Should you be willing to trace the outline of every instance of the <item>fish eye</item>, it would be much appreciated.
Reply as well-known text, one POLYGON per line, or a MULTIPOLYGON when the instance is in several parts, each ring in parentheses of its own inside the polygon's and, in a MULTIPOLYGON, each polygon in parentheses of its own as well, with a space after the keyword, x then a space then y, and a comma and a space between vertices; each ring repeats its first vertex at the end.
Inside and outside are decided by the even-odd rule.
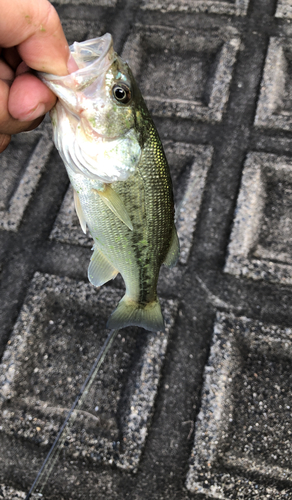
POLYGON ((130 87, 127 84, 123 83, 118 83, 120 84, 115 84, 112 89, 112 92, 115 99, 119 102, 123 104, 128 104, 131 99, 132 95, 130 87))

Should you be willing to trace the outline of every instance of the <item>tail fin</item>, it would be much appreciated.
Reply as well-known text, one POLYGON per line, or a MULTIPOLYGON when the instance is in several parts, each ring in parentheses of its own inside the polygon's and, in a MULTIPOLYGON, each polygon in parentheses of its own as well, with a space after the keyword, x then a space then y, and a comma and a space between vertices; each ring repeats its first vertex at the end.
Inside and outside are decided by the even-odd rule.
POLYGON ((118 329, 129 326, 138 326, 151 331, 164 331, 164 321, 158 300, 149 303, 144 306, 136 302, 125 295, 120 301, 117 307, 111 315, 107 323, 107 328, 112 329, 118 329))

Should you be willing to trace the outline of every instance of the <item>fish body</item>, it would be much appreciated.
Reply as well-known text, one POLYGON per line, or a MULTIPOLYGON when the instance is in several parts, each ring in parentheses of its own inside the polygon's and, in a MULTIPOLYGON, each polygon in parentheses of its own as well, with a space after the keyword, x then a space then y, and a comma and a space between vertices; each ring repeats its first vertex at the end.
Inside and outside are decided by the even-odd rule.
POLYGON ((93 285, 100 286, 121 273, 126 285, 126 293, 108 320, 108 328, 121 328, 132 324, 154 331, 165 329, 157 294, 157 282, 162 262, 171 267, 176 263, 179 251, 178 239, 174 223, 174 209, 171 179, 167 162, 160 139, 134 78, 127 64, 113 51, 111 35, 107 34, 102 37, 80 43, 74 43, 70 49, 79 69, 64 78, 40 73, 41 78, 60 99, 51 112, 55 144, 64 162, 74 190, 75 207, 84 233, 87 225, 94 240, 93 252, 88 271, 88 277, 93 285))

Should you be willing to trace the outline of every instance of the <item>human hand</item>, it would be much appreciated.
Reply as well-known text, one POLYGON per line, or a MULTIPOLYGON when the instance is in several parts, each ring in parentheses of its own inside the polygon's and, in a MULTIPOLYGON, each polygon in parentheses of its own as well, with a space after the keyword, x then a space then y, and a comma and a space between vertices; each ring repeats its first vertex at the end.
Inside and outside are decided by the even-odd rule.
POLYGON ((41 122, 45 113, 53 107, 56 101, 55 95, 35 76, 29 72, 29 68, 58 75, 66 75, 70 72, 69 48, 57 13, 48 0, 0 0, 0 141, 0 153, 8 146, 12 134, 33 129, 41 122))

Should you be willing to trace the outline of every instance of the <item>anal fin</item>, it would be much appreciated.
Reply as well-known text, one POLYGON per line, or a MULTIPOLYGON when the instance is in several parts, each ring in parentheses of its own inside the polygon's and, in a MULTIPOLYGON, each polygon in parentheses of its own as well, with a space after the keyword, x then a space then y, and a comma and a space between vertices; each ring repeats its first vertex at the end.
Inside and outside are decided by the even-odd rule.
POLYGON ((109 184, 105 184, 104 190, 95 190, 99 195, 104 202, 113 213, 131 230, 133 230, 133 226, 131 220, 122 200, 120 196, 114 190, 109 184))
POLYGON ((115 278, 118 272, 106 258, 98 248, 95 248, 92 256, 88 270, 88 278, 94 286, 100 286, 109 281, 115 278))
POLYGON ((80 201, 78 194, 75 190, 76 189, 73 189, 74 199, 75 208, 80 224, 83 231, 86 235, 86 222, 82 207, 80 201))
POLYGON ((179 256, 179 250, 180 252, 179 246, 179 242, 175 225, 173 225, 173 227, 168 252, 165 258, 164 263, 166 266, 171 267, 169 268, 174 267, 178 260, 179 256))

